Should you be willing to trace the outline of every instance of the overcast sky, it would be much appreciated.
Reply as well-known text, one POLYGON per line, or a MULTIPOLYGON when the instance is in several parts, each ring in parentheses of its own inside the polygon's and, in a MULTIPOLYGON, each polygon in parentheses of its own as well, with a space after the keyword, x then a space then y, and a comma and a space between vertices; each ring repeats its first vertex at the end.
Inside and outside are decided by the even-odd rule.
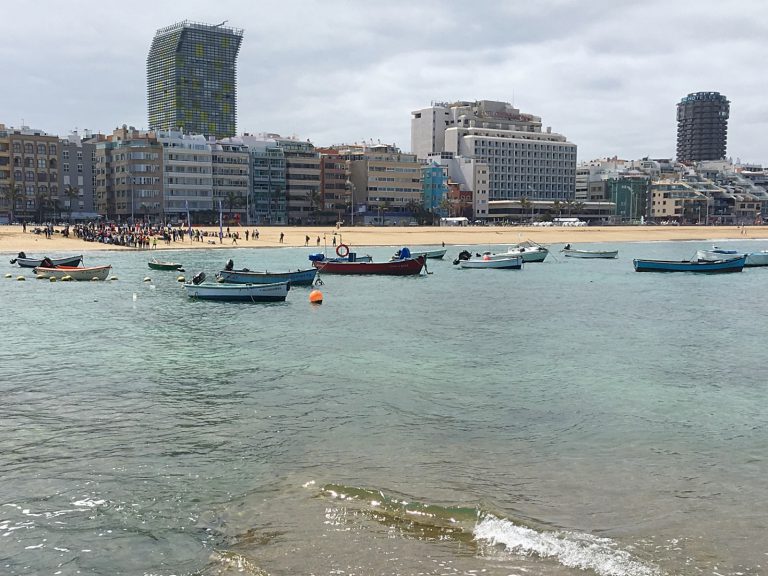
POLYGON ((743 162, 768 163, 765 139, 768 132, 768 82, 763 64, 768 53, 768 10, 762 0, 652 0, 648 1, 560 0, 471 0, 305 1, 261 2, 257 0, 133 0, 126 2, 37 0, 3 3, 0 33, 0 60, 3 72, 0 88, 0 123, 16 127, 25 125, 63 136, 76 128, 109 133, 120 124, 147 128, 146 58, 155 30, 185 19, 214 24, 227 20, 228 25, 245 29, 238 61, 238 132, 270 132, 307 139, 319 146, 367 141, 391 143, 410 151, 410 113, 438 101, 490 99, 511 102, 521 111, 541 116, 543 123, 578 145, 578 161, 617 155, 625 159, 675 157, 676 105, 688 92, 719 91, 731 101, 727 155, 743 162))

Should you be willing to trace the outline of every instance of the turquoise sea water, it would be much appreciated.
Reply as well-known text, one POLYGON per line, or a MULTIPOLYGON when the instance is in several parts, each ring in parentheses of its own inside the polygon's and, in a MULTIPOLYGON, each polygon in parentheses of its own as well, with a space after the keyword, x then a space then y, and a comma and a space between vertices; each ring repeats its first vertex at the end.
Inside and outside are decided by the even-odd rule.
MULTIPOLYGON (((450 264, 461 248, 450 248, 445 261, 429 261, 430 275, 414 278, 324 276, 322 306, 308 304, 308 289, 293 288, 284 304, 233 304, 190 301, 176 280, 177 273, 148 270, 148 252, 87 252, 86 265, 111 263, 118 281, 50 284, 2 260, 0 271, 27 275, 26 283, 0 277, 2 328, 0 342, 0 574, 251 575, 576 575, 755 575, 768 573, 768 387, 765 369, 767 268, 722 275, 634 273, 632 257, 683 259, 712 243, 621 244, 618 260, 574 260, 554 252, 543 264, 527 264, 522 271, 457 269, 450 264)), ((166 251, 160 255, 184 263, 188 276, 202 269, 211 277, 231 257, 239 268, 281 270, 307 267, 309 248, 166 251)), ((383 259, 395 248, 357 249, 383 259)), ((747 251, 766 247, 756 242, 732 242, 747 251)))

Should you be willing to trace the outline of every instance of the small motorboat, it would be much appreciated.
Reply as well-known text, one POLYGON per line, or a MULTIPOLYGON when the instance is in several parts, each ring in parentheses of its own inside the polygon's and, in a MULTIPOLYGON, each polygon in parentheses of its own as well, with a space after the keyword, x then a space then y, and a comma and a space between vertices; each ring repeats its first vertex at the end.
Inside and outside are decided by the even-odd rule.
POLYGON ((695 259, 691 260, 673 261, 634 259, 633 263, 635 271, 640 272, 686 272, 709 273, 718 273, 741 272, 745 264, 746 259, 746 255, 742 255, 735 258, 712 261, 703 261, 695 259))
POLYGON ((49 267, 39 266, 33 269, 37 275, 61 280, 67 277, 77 281, 86 281, 97 280, 102 281, 107 279, 111 270, 111 265, 84 267, 66 266, 49 267))
POLYGON ((572 248, 570 244, 566 244, 561 252, 567 257, 582 258, 588 259, 593 258, 611 259, 616 258, 618 254, 618 250, 585 250, 572 248))
POLYGON ((240 302, 274 302, 285 301, 290 287, 290 282, 283 282, 267 284, 237 284, 215 283, 204 283, 206 276, 202 272, 194 276, 191 283, 185 283, 183 286, 190 298, 204 300, 240 302))
POLYGON ((64 266, 78 266, 82 262, 83 256, 81 255, 56 258, 50 258, 46 257, 40 258, 28 258, 24 252, 19 252, 18 256, 10 260, 10 264, 17 264, 21 267, 28 268, 35 268, 39 266, 43 266, 45 262, 49 267, 64 266))
POLYGON ((183 265, 179 263, 172 262, 166 261, 158 261, 154 259, 148 262, 149 268, 154 270, 177 271, 183 271, 183 265))

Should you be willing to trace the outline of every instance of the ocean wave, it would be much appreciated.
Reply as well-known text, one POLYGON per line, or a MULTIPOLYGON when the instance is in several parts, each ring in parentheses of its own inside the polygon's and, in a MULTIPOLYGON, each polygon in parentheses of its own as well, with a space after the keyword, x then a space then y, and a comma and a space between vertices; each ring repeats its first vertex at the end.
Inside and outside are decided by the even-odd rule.
POLYGON ((398 527, 402 535, 437 540, 454 539, 472 543, 477 546, 502 546, 507 553, 549 560, 554 560, 564 567, 590 570, 601 576, 662 576, 661 570, 634 557, 629 551, 622 549, 613 540, 578 532, 537 530, 480 507, 444 506, 419 502, 405 496, 386 495, 382 490, 328 484, 321 488, 321 496, 344 502, 346 506, 358 508, 372 518, 398 527))

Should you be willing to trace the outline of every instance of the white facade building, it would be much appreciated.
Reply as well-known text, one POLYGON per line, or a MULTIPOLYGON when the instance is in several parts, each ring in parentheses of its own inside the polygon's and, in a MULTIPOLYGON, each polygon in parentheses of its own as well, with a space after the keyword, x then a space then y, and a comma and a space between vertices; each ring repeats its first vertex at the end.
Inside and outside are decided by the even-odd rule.
POLYGON ((577 147, 562 135, 554 133, 548 128, 543 132, 540 117, 522 113, 508 103, 483 100, 475 102, 462 102, 438 104, 412 113, 411 132, 412 151, 420 158, 426 158, 431 154, 447 151, 457 156, 475 158, 488 164, 489 201, 525 198, 551 200, 572 200, 575 192, 576 158, 577 147))
POLYGON ((213 198, 212 149, 204 135, 191 135, 176 131, 158 130, 156 134, 157 140, 163 147, 163 211, 166 217, 186 217, 187 209, 194 212, 219 209, 218 203, 214 206, 213 198))

